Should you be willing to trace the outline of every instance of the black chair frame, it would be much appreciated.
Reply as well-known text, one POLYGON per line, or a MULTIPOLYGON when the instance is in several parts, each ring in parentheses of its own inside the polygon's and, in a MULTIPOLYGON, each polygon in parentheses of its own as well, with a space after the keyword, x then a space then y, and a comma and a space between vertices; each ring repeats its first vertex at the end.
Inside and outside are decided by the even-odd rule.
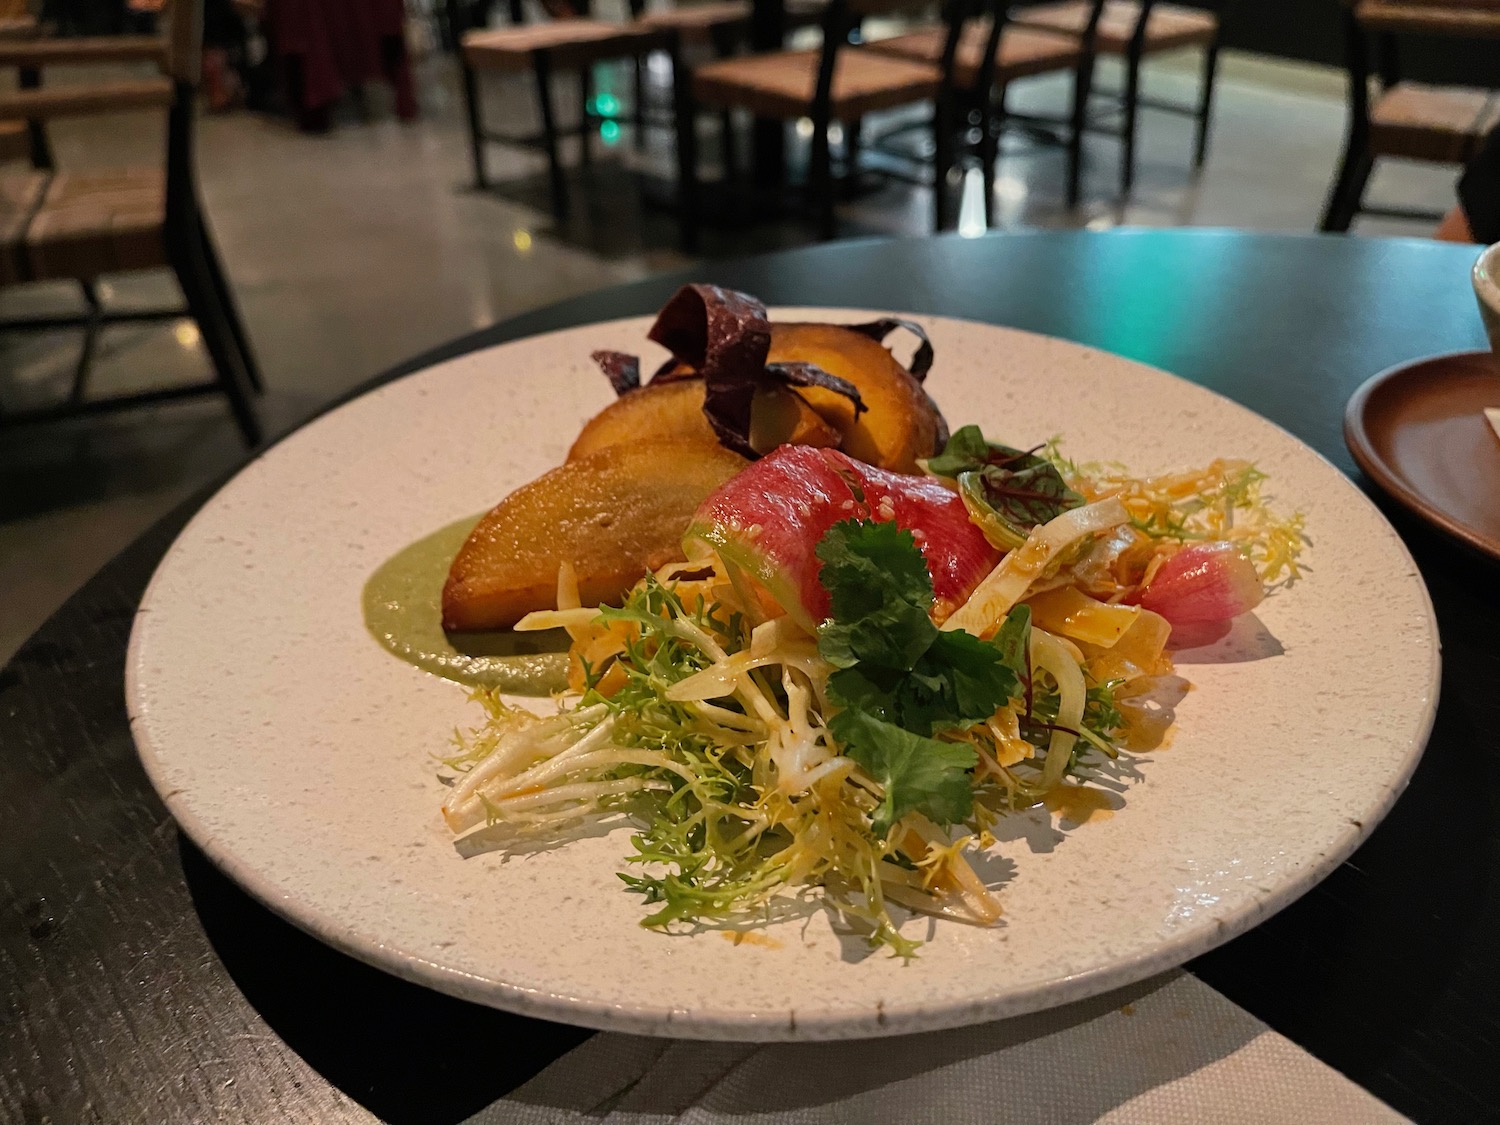
MULTIPOLYGON (((1080 36, 1081 57, 1075 71, 1065 146, 1067 157, 1066 205, 1071 210, 1077 206, 1081 198, 1082 154, 1083 137, 1088 130, 1088 118, 1093 89, 1097 44, 1097 28, 1103 12, 1105 0, 1093 0, 1090 17, 1080 36)), ((1002 86, 989 116, 991 124, 982 137, 981 162, 985 172, 986 225, 993 225, 991 217, 996 169, 1000 156, 1000 142, 1012 121, 1030 136, 1037 137, 1037 120, 1028 115, 1011 113, 1008 108, 1009 84, 1002 86)))
POLYGON ((55 406, 0 414, 0 429, 48 423, 223 393, 246 445, 254 448, 263 438, 253 399, 263 386, 250 341, 203 215, 194 169, 195 85, 177 79, 168 116, 166 193, 164 228, 167 260, 184 294, 186 308, 110 310, 103 304, 95 278, 79 280, 85 308, 82 314, 0 319, 0 331, 45 331, 81 327, 83 338, 68 400, 55 406), (88 384, 99 335, 110 324, 181 320, 190 317, 196 324, 215 373, 213 381, 89 399, 88 384))
POLYGON ((1377 77, 1381 90, 1388 90, 1401 81, 1398 38, 1390 31, 1368 32, 1360 24, 1353 5, 1344 5, 1345 58, 1348 81, 1349 120, 1343 157, 1320 222, 1320 230, 1329 233, 1346 233, 1360 214, 1417 222, 1438 222, 1444 217, 1440 211, 1366 204, 1363 197, 1376 159, 1371 147, 1371 115, 1370 80, 1377 77), (1371 65, 1370 48, 1373 42, 1376 53, 1375 66, 1371 65))
MULTIPOLYGON (((1125 68, 1125 85, 1121 90, 1098 89, 1090 81, 1089 102, 1083 118, 1083 131, 1116 139, 1121 142, 1120 189, 1123 197, 1133 190, 1137 168, 1139 110, 1143 108, 1194 119, 1195 131, 1192 163, 1195 170, 1203 167, 1207 156, 1221 36, 1217 36, 1205 48, 1198 103, 1193 106, 1145 97, 1140 93, 1142 64, 1147 56, 1146 41, 1150 15, 1159 0, 1139 0, 1140 12, 1122 60, 1125 68), (1096 109, 1094 100, 1101 100, 1105 103, 1096 109)), ((1012 119, 1026 126, 1055 127, 1064 124, 1061 120, 1035 115, 1012 115, 1012 119)), ((1224 0, 1213 7, 1221 24, 1237 0, 1224 0)), ((1077 204, 1077 193, 1070 191, 1070 207, 1077 204)), ((1096 28, 1101 10, 1095 10, 1093 24, 1096 28)), ((1044 133, 1029 130, 1040 139, 1048 139, 1044 133)))
MULTIPOLYGON (((647 128, 656 128, 675 132, 675 109, 669 106, 665 111, 653 110, 646 95, 645 57, 637 56, 633 62, 633 95, 632 118, 636 148, 644 148, 647 128)), ((745 40, 750 27, 750 19, 709 27, 709 39, 715 60, 733 56, 745 40)), ((732 176, 735 158, 733 145, 730 141, 734 125, 729 111, 725 110, 722 119, 725 142, 723 157, 726 163, 726 172, 732 176)), ((633 19, 640 20, 645 13, 646 0, 628 0, 628 7, 633 19)))
MULTIPOLYGON (((931 186, 936 193, 947 192, 946 181, 953 169, 981 165, 983 140, 991 128, 992 100, 978 93, 994 85, 994 55, 1004 29, 1005 5, 989 0, 970 0, 963 11, 958 36, 952 34, 953 23, 947 19, 957 8, 944 10, 950 33, 944 50, 951 42, 955 60, 963 29, 969 21, 993 14, 985 55, 972 85, 958 84, 954 64, 944 63, 945 87, 950 107, 946 122, 951 135, 949 168, 936 180, 926 172, 927 152, 900 143, 900 139, 919 132, 931 146, 932 154, 936 155, 937 114, 925 121, 915 120, 895 124, 865 141, 862 149, 883 159, 877 169, 881 176, 922 187, 931 186)), ((851 178, 858 168, 863 128, 857 120, 849 125, 845 176, 851 178)), ((946 207, 938 230, 947 229, 956 215, 946 207)), ((986 224, 991 223, 991 199, 985 198, 986 224)))
MULTIPOLYGON (((833 124, 832 87, 839 51, 852 47, 851 41, 862 25, 864 16, 849 0, 829 0, 821 21, 822 43, 813 98, 809 110, 813 133, 805 192, 813 204, 819 236, 826 240, 836 237, 835 186, 829 128, 833 124)), ((933 175, 935 228, 942 231, 949 226, 950 202, 944 185, 955 158, 953 119, 953 66, 959 41, 971 10, 971 0, 951 0, 944 6, 947 35, 940 65, 941 79, 932 120, 935 153, 933 175)), ((698 142, 696 124, 699 109, 692 93, 692 75, 686 66, 675 71, 679 200, 678 205, 683 247, 688 253, 696 249, 699 220, 698 142)), ((860 121, 846 121, 846 175, 858 156, 860 121)), ((723 149, 728 154, 733 148, 730 115, 726 111, 723 117, 723 149)))
MULTIPOLYGON (((560 222, 566 219, 571 209, 565 168, 562 162, 559 142, 566 137, 580 138, 579 165, 585 169, 592 167, 591 141, 605 122, 622 120, 617 114, 599 114, 594 103, 592 64, 578 66, 580 113, 578 123, 562 126, 558 121, 551 82, 557 67, 554 57, 565 48, 538 48, 529 53, 541 128, 535 133, 506 133, 487 128, 483 121, 478 72, 459 49, 459 57, 475 188, 485 191, 490 186, 485 164, 485 145, 494 143, 544 152, 548 162, 549 188, 553 214, 560 222)), ((672 60, 674 75, 679 67, 679 36, 672 30, 651 31, 641 30, 633 33, 632 53, 618 58, 632 57, 639 68, 639 60, 656 51, 665 51, 672 60)), ((520 14, 518 2, 512 14, 520 14)))

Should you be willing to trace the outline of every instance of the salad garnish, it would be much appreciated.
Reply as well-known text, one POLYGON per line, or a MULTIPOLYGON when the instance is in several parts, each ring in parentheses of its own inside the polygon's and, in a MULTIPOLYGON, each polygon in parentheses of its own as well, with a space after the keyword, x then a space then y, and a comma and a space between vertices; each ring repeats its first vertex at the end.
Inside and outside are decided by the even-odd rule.
MULTIPOLYGON (((822 526, 816 502, 787 492, 798 478, 785 465, 840 454, 784 448, 749 467, 720 491, 754 496, 759 477, 778 482, 787 512, 805 504, 807 527, 824 527, 811 547, 827 608, 810 629, 766 594, 800 600, 800 586, 762 581, 769 571, 726 564, 726 553, 707 549, 644 578, 618 608, 579 606, 564 573, 555 610, 532 613, 517 627, 569 629, 576 693, 554 718, 539 718, 481 692, 488 721, 465 736, 448 764, 457 774, 444 813, 455 832, 557 832, 588 818, 617 818, 636 826, 621 880, 649 906, 642 924, 667 930, 762 921, 817 902, 903 957, 918 947, 900 932, 899 908, 987 926, 1002 916, 996 888, 986 885, 970 860, 989 845, 998 818, 1040 803, 1065 783, 1087 782, 1161 723, 1148 698, 1171 671, 1168 618, 1140 605, 1144 578, 1192 546, 1137 527, 1134 511, 1156 510, 1160 483, 1094 477, 1044 461, 1077 499, 1003 555, 945 618, 934 595, 935 559, 920 522, 903 523, 876 473, 824 502, 847 515, 822 526)), ((1252 494, 1242 487, 1226 493, 1218 471, 1197 475, 1199 493, 1177 491, 1170 505, 1184 530, 1227 495, 1232 511, 1262 529, 1284 526, 1251 512, 1252 494)), ((730 528, 724 500, 710 497, 720 545, 758 542, 753 522, 730 528)), ((1261 536, 1214 542, 1238 566, 1270 544, 1261 536)))
POLYGON ((717 926, 744 928, 820 907, 905 959, 918 949, 901 927, 909 911, 984 926, 1001 920, 1000 886, 980 875, 1002 819, 1027 809, 1109 804, 1135 768, 1126 757, 1160 746, 1187 685, 1174 671, 1171 647, 1209 642, 1299 574, 1303 519, 1274 512, 1254 464, 1224 458, 1201 468, 1140 478, 1119 465, 1077 464, 1055 441, 1012 447, 968 424, 952 434, 921 384, 934 355, 921 327, 894 318, 855 326, 774 323, 756 299, 710 286, 686 286, 663 309, 650 334, 672 357, 642 386, 639 360, 618 351, 594 354, 621 397, 586 426, 564 465, 510 496, 481 521, 454 563, 444 595, 444 620, 465 628, 566 629, 570 688, 544 717, 481 689, 484 722, 456 736, 443 815, 453 832, 502 849, 600 820, 633 828, 619 879, 647 905, 642 924, 671 932, 717 926), (908 368, 878 343, 898 327, 915 332, 920 343, 908 368), (555 541, 535 514, 563 513, 555 541), (598 502, 575 503, 580 482, 590 483, 598 502))

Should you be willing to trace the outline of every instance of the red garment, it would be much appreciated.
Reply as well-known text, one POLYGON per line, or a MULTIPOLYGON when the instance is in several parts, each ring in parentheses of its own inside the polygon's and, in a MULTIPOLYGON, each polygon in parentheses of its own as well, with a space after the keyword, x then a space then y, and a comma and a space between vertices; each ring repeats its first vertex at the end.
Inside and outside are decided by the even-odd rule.
POLYGON ((395 89, 397 114, 406 121, 416 117, 417 109, 410 64, 405 47, 404 0, 268 0, 261 20, 272 52, 285 71, 294 62, 300 79, 292 84, 299 104, 294 107, 304 123, 324 119, 331 104, 348 90, 383 76, 395 89))

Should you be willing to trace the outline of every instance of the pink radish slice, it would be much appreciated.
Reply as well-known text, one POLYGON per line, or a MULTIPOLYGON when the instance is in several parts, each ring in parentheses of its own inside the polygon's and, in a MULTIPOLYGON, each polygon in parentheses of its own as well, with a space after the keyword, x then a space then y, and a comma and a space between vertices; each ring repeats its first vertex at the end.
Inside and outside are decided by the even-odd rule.
POLYGON ((1253 609, 1263 600, 1265 591, 1254 565, 1232 543, 1216 542, 1193 545, 1181 550, 1163 565, 1140 597, 1140 604, 1176 625, 1229 620, 1253 609))

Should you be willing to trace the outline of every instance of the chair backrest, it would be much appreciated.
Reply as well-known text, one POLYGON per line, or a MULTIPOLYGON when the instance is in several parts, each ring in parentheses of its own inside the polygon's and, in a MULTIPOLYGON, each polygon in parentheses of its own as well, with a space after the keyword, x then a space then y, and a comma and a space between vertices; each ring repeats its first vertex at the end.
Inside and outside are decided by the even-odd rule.
MULTIPOLYGON (((989 32, 983 50, 981 67, 975 82, 975 90, 987 90, 993 88, 1000 45, 1005 25, 1010 21, 1012 9, 1022 6, 1003 0, 991 4, 989 32)), ((1091 0, 1088 17, 1078 38, 1083 48, 1084 57, 1079 66, 1092 67, 1097 44, 1098 31, 1108 0, 1091 0)), ((1149 15, 1149 9, 1154 0, 1148 0, 1142 11, 1149 15)))
POLYGON ((1401 82, 1401 67, 1398 55, 1398 37, 1412 35, 1453 39, 1500 38, 1500 0, 1338 0, 1345 10, 1345 63, 1348 76, 1351 132, 1356 136, 1370 132, 1370 80, 1373 71, 1385 89, 1401 82), (1376 66, 1372 68, 1370 54, 1372 40, 1377 49, 1376 66))
POLYGON ((164 16, 167 47, 167 74, 177 82, 196 87, 200 77, 204 11, 204 0, 172 0, 164 16))
POLYGON ((1391 35, 1417 35, 1455 39, 1500 37, 1500 0, 1357 0, 1352 6, 1353 19, 1367 32, 1391 35))
MULTIPOLYGON (((933 6, 932 0, 829 0, 822 18, 822 51, 813 105, 814 126, 826 124, 838 52, 849 44, 851 37, 867 17, 927 14, 933 6)), ((944 48, 940 63, 943 97, 953 89, 954 62, 958 45, 969 22, 995 6, 996 0, 944 0, 941 7, 946 34, 944 48)))
POLYGON ((204 0, 171 0, 162 17, 162 31, 167 44, 166 71, 176 86, 176 95, 169 109, 166 160, 166 224, 168 241, 183 237, 200 221, 195 168, 195 88, 200 78, 204 11, 204 0))
POLYGON ((1372 70, 1369 53, 1372 39, 1377 49, 1376 73, 1383 87, 1390 88, 1401 80, 1398 37, 1415 36, 1468 40, 1500 38, 1500 0, 1339 0, 1345 10, 1346 68, 1349 74, 1351 107, 1357 119, 1369 117, 1368 83, 1372 70))

